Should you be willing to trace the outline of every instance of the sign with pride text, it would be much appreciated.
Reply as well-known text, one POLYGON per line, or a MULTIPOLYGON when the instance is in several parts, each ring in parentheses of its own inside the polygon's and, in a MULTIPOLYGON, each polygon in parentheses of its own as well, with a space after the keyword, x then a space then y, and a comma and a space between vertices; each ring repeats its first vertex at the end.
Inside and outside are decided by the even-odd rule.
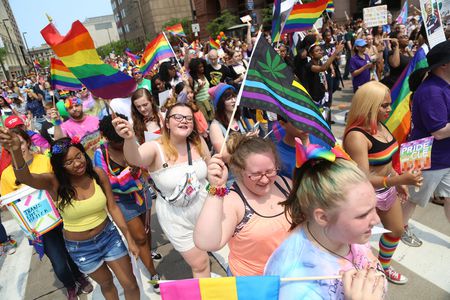
POLYGON ((434 137, 427 137, 421 139, 408 142, 401 145, 400 150, 400 155, 401 171, 406 172, 412 170, 420 170, 427 169, 431 168, 431 153, 434 137))

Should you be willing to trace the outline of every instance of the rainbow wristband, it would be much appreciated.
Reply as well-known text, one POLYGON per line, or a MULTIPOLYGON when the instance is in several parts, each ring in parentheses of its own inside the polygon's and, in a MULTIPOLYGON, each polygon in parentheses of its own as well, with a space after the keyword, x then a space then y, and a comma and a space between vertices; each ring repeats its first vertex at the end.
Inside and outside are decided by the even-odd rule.
POLYGON ((225 186, 221 187, 211 186, 209 183, 206 187, 206 191, 207 191, 209 195, 221 197, 223 197, 230 193, 230 189, 225 186))
POLYGON ((57 120, 52 120, 51 122, 54 126, 58 126, 62 124, 62 123, 61 119, 55 119, 57 120))

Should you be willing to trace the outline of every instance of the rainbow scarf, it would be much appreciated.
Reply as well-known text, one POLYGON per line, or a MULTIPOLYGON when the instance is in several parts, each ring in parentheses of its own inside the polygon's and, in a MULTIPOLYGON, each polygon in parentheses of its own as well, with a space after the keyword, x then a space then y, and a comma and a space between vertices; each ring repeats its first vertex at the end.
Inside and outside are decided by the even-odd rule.
POLYGON ((50 82, 53 89, 66 90, 77 91, 82 89, 82 84, 68 68, 64 65, 62 61, 55 58, 51 58, 51 77, 50 82))
POLYGON ((186 34, 185 34, 181 23, 177 23, 179 24, 174 24, 176 25, 166 27, 166 31, 167 31, 172 34, 178 36, 182 37, 186 37, 186 34))
POLYGON ((218 50, 220 48, 220 44, 218 43, 210 37, 209 40, 210 49, 218 50))
POLYGON ((172 50, 170 45, 166 39, 163 34, 159 34, 157 37, 148 44, 142 56, 140 68, 143 75, 145 75, 153 70, 157 63, 162 60, 173 57, 176 57, 172 50))
POLYGON ((109 99, 114 98, 121 98, 128 97, 136 88, 136 83, 133 78, 107 64, 102 62, 95 48, 94 43, 89 33, 80 21, 76 20, 65 37, 61 35, 52 23, 48 24, 41 32, 42 36, 51 47, 55 53, 62 61, 67 68, 82 82, 91 93, 98 97, 109 99))
POLYGON ((295 4, 287 20, 283 29, 283 33, 289 33, 308 30, 312 28, 314 24, 321 15, 326 8, 329 0, 317 0, 319 1, 303 4, 295 4))
POLYGON ((191 279, 170 281, 170 282, 160 282, 161 296, 163 300, 248 300, 252 299, 265 300, 278 300, 280 283, 280 278, 277 276, 249 276, 247 277, 232 277, 191 279))
POLYGON ((326 12, 329 13, 334 13, 335 9, 334 5, 334 1, 332 0, 328 0, 326 8, 326 12))

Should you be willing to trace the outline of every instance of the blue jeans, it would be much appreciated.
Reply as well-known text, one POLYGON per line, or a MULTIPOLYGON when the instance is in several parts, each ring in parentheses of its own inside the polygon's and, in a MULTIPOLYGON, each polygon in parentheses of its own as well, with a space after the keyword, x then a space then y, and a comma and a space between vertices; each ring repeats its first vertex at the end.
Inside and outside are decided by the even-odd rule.
POLYGON ((44 247, 44 252, 47 256, 51 263, 56 276, 63 283, 66 288, 70 288, 75 287, 75 282, 79 277, 83 275, 70 256, 67 251, 64 240, 62 232, 62 225, 61 225, 48 232, 41 237, 43 241, 44 247))

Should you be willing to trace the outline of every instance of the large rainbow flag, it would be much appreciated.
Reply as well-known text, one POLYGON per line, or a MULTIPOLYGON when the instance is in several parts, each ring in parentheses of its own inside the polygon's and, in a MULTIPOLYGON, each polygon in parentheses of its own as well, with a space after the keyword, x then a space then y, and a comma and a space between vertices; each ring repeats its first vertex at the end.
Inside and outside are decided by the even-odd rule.
POLYGON ((77 91, 82 89, 82 84, 68 68, 64 65, 62 61, 55 58, 51 58, 50 70, 51 72, 51 77, 50 81, 52 89, 69 90, 73 91, 77 91))
POLYGON ((152 71, 156 64, 160 61, 168 58, 175 57, 175 55, 172 50, 170 45, 166 39, 163 34, 159 34, 156 38, 149 43, 146 48, 143 55, 142 55, 140 68, 143 74, 144 75, 152 71))
MULTIPOLYGON (((385 123, 387 127, 399 143, 400 144, 405 142, 410 131, 411 127, 411 120, 410 99, 411 93, 409 85, 409 78, 412 72, 418 69, 423 68, 428 66, 426 55, 428 51, 428 46, 423 45, 416 53, 402 73, 401 75, 392 88, 391 93, 392 105, 391 103, 392 110, 391 114, 385 123)), ((395 170, 399 170, 399 150, 394 157, 393 162, 395 170)))
POLYGON ((247 107, 269 111, 276 113, 288 121, 297 128, 312 134, 326 143, 329 147, 333 148, 335 144, 336 140, 332 133, 330 126, 323 117, 320 111, 304 87, 295 80, 293 71, 283 60, 269 44, 264 38, 259 38, 254 47, 254 49, 247 73, 247 77, 243 83, 243 90, 240 104, 247 107))
POLYGON ((308 30, 312 28, 314 24, 324 11, 327 8, 328 0, 317 0, 319 1, 303 4, 295 4, 283 28, 283 33, 288 33, 308 30))
POLYGON ((172 34, 175 35, 182 37, 186 37, 186 34, 185 34, 181 23, 177 23, 179 24, 174 24, 176 25, 166 27, 166 31, 167 31, 172 34))
POLYGON ((61 35, 52 23, 48 24, 41 32, 42 36, 65 65, 95 96, 108 99, 128 97, 136 88, 136 83, 133 78, 105 63, 101 60, 95 48, 94 43, 89 33, 80 21, 76 20, 65 37, 61 35))
POLYGON ((220 48, 220 44, 215 41, 215 40, 210 37, 209 36, 209 41, 210 49, 214 49, 217 50, 220 48))
POLYGON ((235 277, 207 278, 180 280, 165 282, 160 282, 160 288, 162 300, 278 300, 280 283, 280 278, 277 276, 248 276, 244 277, 235 277))

